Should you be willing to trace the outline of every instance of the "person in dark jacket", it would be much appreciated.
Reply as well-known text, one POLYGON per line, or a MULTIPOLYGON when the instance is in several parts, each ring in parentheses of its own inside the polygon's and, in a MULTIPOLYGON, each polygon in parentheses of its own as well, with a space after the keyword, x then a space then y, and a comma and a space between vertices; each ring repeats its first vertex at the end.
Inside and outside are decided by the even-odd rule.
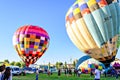
POLYGON ((62 75, 61 74, 60 68, 58 71, 58 76, 62 75))
MULTIPOLYGON (((12 80, 12 76, 11 69, 10 67, 7 67, 3 75, 3 80, 12 80)), ((1 78, 1 80, 2 80, 2 79, 1 78)))

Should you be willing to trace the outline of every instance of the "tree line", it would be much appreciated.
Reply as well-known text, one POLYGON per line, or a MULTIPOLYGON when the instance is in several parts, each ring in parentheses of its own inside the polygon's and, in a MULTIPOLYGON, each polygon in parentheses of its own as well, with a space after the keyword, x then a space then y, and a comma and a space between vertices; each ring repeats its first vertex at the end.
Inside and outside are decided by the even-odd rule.
MULTIPOLYGON (((15 62, 16 61, 9 62, 9 60, 7 59, 2 62, 2 63, 6 63, 13 66, 18 66, 22 68, 25 67, 25 63, 23 61, 15 62)), ((53 65, 58 69, 63 68, 68 68, 68 64, 65 60, 64 64, 63 62, 55 62, 57 63, 53 65)), ((71 64, 74 69, 78 60, 74 60, 71 64)), ((51 67, 51 63, 49 62, 48 64, 48 68, 50 68, 51 67)))
POLYGON ((23 61, 15 62, 16 61, 9 62, 9 60, 5 59, 7 60, 5 60, 1 63, 5 63, 6 65, 6 63, 13 66, 18 66, 22 68, 25 67, 25 63, 23 61))

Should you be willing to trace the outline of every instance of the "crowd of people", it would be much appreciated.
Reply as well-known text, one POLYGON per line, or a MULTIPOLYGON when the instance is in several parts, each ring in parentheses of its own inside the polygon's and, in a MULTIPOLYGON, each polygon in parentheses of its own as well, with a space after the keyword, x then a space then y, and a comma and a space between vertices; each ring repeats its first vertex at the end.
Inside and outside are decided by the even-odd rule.
POLYGON ((12 73, 10 67, 6 67, 3 63, 0 67, 0 80, 12 80, 12 73))
POLYGON ((115 67, 111 67, 108 71, 104 71, 105 76, 106 78, 106 75, 114 77, 116 77, 116 80, 117 80, 119 75, 120 75, 120 70, 118 69, 113 68, 115 67))
MULTIPOLYGON (((81 72, 80 68, 79 70, 75 69, 74 68, 74 72, 73 69, 68 68, 70 69, 67 68, 63 70, 65 71, 64 72, 65 76, 72 76, 73 73, 75 77, 76 76, 80 77, 81 72)), ((61 69, 58 69, 58 76, 60 76, 62 72, 61 69)))
MULTIPOLYGON (((72 76, 72 72, 74 76, 77 76, 80 77, 81 74, 82 74, 82 72, 81 69, 68 69, 67 67, 66 69, 62 70, 61 69, 58 69, 58 76, 61 76, 61 73, 63 73, 64 72, 65 76, 72 76)), ((94 80, 100 80, 101 74, 104 74, 105 75, 105 78, 106 76, 109 75, 108 71, 105 70, 104 68, 103 71, 102 71, 98 69, 98 66, 95 67, 95 70, 92 71, 90 71, 90 77, 94 76, 94 80), (103 72, 103 73, 102 73, 103 72)), ((111 76, 114 75, 115 78, 116 78, 116 80, 118 80, 118 70, 115 69, 113 68, 110 70, 111 72, 110 74, 111 74, 111 76)))
MULTIPOLYGON (((102 74, 106 75, 105 76, 105 77, 110 74, 110 76, 113 76, 111 77, 115 76, 116 78, 116 80, 118 80, 118 75, 119 77, 118 73, 119 75, 119 70, 114 69, 116 68, 111 68, 111 69, 107 71, 104 69, 101 71, 98 69, 98 66, 96 66, 95 70, 90 72, 90 77, 94 75, 94 80, 100 80, 101 73, 102 74)), ((0 80, 12 80, 12 72, 10 67, 6 67, 3 63, 3 65, 0 65, 0 80)), ((72 69, 68 68, 70 69, 66 68, 64 69, 60 70, 62 69, 58 69, 58 76, 59 78, 64 71, 65 76, 72 76, 72 74, 75 76, 81 77, 80 76, 82 73, 83 72, 79 69, 72 69)), ((36 71, 36 80, 38 80, 39 72, 38 68, 36 71)), ((48 76, 52 75, 54 73, 50 70, 47 71, 48 76)))

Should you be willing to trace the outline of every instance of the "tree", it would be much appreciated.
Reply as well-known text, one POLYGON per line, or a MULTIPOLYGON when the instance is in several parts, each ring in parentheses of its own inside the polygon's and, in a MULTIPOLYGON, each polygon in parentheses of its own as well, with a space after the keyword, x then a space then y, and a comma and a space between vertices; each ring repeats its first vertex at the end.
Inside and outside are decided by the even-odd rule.
POLYGON ((73 62, 73 66, 75 69, 76 64, 75 59, 73 62))
POLYGON ((56 68, 59 69, 59 64, 60 63, 56 62, 56 68))
POLYGON ((4 61, 4 62, 9 63, 9 60, 7 59, 5 60, 4 61))
POLYGON ((16 66, 17 66, 21 67, 21 63, 20 62, 16 62, 15 65, 16 66))
POLYGON ((62 66, 64 64, 61 62, 59 62, 59 65, 62 66))
POLYGON ((75 68, 76 65, 78 61, 77 59, 73 61, 73 67, 75 68))
POLYGON ((20 61, 21 67, 21 68, 25 67, 25 63, 22 61, 20 61))
POLYGON ((65 60, 64 67, 65 68, 67 68, 67 62, 65 60))
POLYGON ((76 59, 76 64, 78 61, 78 59, 76 59))
POLYGON ((50 61, 48 64, 48 69, 50 69, 50 61))
POLYGON ((62 68, 60 67, 64 64, 61 62, 56 62, 56 67, 57 69, 62 68))
POLYGON ((15 61, 14 61, 9 64, 14 66, 15 65, 15 61))

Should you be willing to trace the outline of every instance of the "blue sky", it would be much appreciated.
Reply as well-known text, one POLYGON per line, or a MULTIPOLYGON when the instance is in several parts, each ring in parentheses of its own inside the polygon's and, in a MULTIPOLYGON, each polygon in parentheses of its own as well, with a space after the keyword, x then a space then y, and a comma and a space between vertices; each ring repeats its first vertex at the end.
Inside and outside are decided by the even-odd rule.
MULTIPOLYGON (((71 57, 73 59, 71 60, 77 59, 86 54, 83 53, 79 50, 76 47, 70 40, 67 34, 65 24, 65 16, 69 8, 75 1, 76 0, 0 0, 0 39, 0 61, 7 59, 11 62, 12 61, 19 61, 21 60, 18 55, 13 46, 12 42, 12 38, 15 31, 21 26, 28 24, 37 25, 45 29, 48 33, 50 37, 50 44, 47 50, 44 54, 36 63, 41 64, 47 63, 49 62, 54 63, 57 61, 65 62, 66 60, 69 64, 70 60, 71 57)), ((119 58, 120 58, 120 51, 119 53, 118 51, 119 55, 116 56, 119 58)))

